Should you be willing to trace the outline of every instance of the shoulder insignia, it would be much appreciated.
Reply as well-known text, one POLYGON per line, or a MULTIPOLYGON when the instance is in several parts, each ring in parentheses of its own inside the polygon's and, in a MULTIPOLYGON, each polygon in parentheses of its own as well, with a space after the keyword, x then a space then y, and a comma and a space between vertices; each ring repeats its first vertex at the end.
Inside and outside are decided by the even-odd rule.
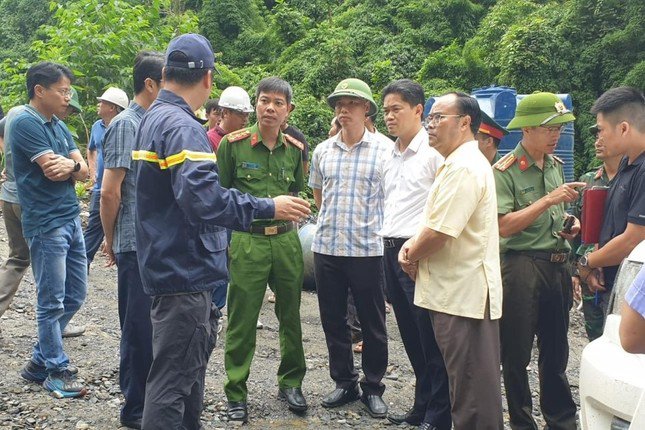
POLYGON ((259 143, 259 137, 258 133, 253 133, 251 139, 251 146, 254 147, 259 143))
POLYGON ((552 158, 557 162, 561 164, 565 164, 564 160, 559 157, 555 155, 552 155, 552 158))
POLYGON ((240 141, 249 137, 252 134, 246 129, 242 129, 235 131, 226 135, 226 137, 229 143, 232 143, 240 141))
POLYGON ((603 167, 602 166, 595 172, 594 179, 597 180, 598 180, 602 178, 604 171, 603 167))
POLYGON ((286 144, 290 143, 301 151, 305 150, 304 149, 304 144, 297 139, 287 134, 283 134, 285 141, 286 144))
POLYGON ((506 171, 517 159, 515 155, 512 153, 508 153, 499 160, 492 167, 502 172, 506 171))

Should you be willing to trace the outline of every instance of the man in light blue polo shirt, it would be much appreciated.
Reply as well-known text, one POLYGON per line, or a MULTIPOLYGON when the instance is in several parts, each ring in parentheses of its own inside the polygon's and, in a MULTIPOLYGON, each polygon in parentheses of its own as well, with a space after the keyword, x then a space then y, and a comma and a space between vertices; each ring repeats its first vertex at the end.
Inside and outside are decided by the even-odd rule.
POLYGON ((30 101, 12 122, 8 135, 13 155, 13 163, 19 200, 22 207, 23 234, 28 243, 37 291, 36 317, 38 326, 38 341, 34 347, 32 357, 21 373, 24 379, 40 383, 58 397, 77 397, 86 394, 86 388, 76 380, 76 376, 69 366, 69 358, 64 352, 61 334, 68 322, 81 306, 85 298, 87 279, 85 250, 79 215, 79 207, 74 188, 74 181, 87 179, 88 169, 67 127, 56 115, 64 114, 70 102, 72 73, 67 67, 48 62, 43 62, 30 67, 26 76, 28 94, 30 101))

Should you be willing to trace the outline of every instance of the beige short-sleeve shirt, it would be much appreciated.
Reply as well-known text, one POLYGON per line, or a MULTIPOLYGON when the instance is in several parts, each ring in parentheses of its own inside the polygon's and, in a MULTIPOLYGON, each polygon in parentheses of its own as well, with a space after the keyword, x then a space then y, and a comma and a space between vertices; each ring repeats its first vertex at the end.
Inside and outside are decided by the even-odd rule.
POLYGON ((502 288, 499 253, 499 239, 495 182, 490 164, 479 150, 476 140, 461 145, 448 156, 438 172, 429 194, 424 214, 423 228, 428 228, 450 236, 444 247, 428 258, 420 260, 415 291, 415 305, 435 311, 474 319, 483 319, 486 314, 486 301, 490 299, 490 319, 500 319, 502 312, 502 288))

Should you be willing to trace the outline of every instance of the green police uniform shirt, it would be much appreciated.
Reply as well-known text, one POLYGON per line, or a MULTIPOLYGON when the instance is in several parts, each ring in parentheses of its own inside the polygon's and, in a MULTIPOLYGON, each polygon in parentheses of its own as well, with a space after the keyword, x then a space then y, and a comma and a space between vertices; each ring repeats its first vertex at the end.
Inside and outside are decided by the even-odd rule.
MULTIPOLYGON (((564 183, 564 177, 561 159, 550 155, 545 155, 543 170, 538 167, 530 156, 525 150, 520 142, 513 151, 500 159, 494 166, 498 206, 498 214, 503 215, 523 209, 529 206, 564 183)), ((545 211, 530 225, 522 231, 509 237, 500 239, 500 252, 504 253, 509 250, 520 251, 537 251, 570 250, 570 244, 563 238, 559 234, 563 227, 566 215, 564 203, 552 206, 545 211)))
MULTIPOLYGON (((610 181, 604 168, 601 165, 601 167, 586 173, 580 177, 579 181, 587 184, 586 188, 590 188, 596 186, 609 186, 610 181)), ((595 244, 581 244, 580 235, 578 235, 573 243, 577 255, 581 256, 588 252, 593 251, 595 244)), ((579 197, 573 207, 573 214, 579 219, 581 219, 582 209, 582 203, 583 193, 581 192, 579 197)))
MULTIPOLYGON (((219 177, 221 185, 227 188, 234 188, 257 197, 264 197, 271 198, 292 193, 296 193, 304 189, 304 177, 301 151, 304 145, 298 140, 279 132, 276 146, 271 151, 264 144, 257 123, 252 126, 226 135, 221 141, 217 153, 217 163, 219 171, 219 177)), ((266 225, 267 221, 260 221, 259 224, 266 225)))

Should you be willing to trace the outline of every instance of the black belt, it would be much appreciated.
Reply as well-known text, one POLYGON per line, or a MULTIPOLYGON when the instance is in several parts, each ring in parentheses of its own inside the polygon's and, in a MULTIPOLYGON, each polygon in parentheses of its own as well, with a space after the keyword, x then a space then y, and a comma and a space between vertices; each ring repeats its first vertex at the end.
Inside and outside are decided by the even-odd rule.
POLYGON ((402 246, 408 239, 406 238, 383 238, 383 243, 385 248, 394 248, 402 246))
POLYGON ((295 229, 295 224, 292 222, 290 222, 285 224, 268 226, 250 226, 249 232, 253 234, 259 234, 267 236, 276 235, 284 233, 291 231, 295 229))
POLYGON ((560 251, 556 250, 552 251, 522 251, 510 250, 505 253, 510 254, 516 254, 529 256, 533 258, 554 263, 564 263, 568 261, 570 253, 569 251, 560 251))

